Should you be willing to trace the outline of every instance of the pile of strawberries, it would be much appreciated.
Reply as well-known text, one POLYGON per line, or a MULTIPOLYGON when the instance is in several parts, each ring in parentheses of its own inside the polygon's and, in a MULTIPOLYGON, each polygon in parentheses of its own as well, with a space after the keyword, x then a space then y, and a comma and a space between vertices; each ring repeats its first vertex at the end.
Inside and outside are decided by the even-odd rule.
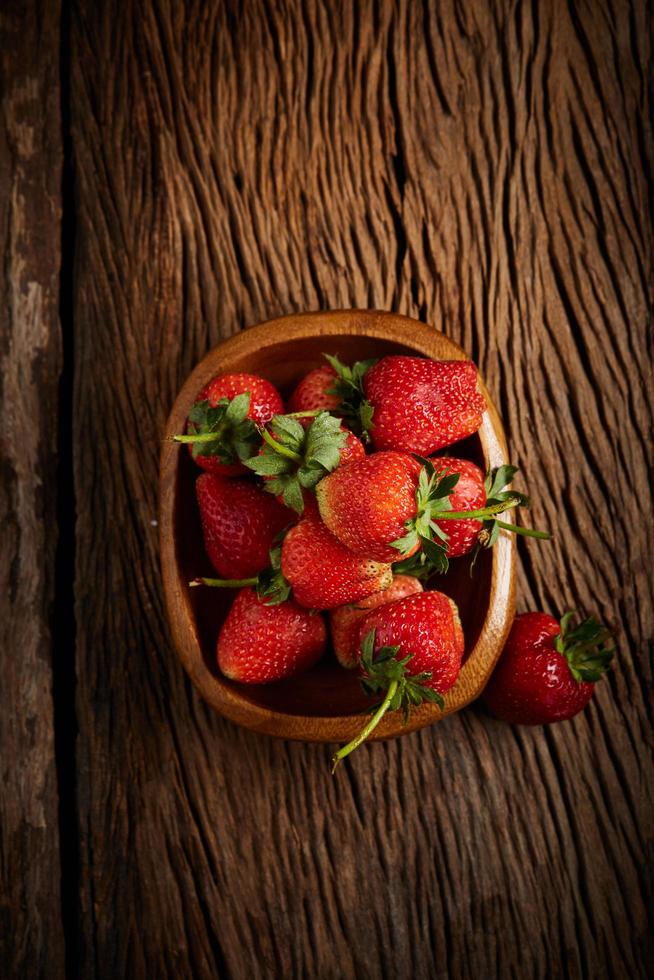
POLYGON ((217 640, 217 664, 226 677, 247 684, 269 683, 312 667, 325 652, 329 627, 334 653, 343 667, 358 669, 366 691, 379 697, 378 707, 359 737, 336 754, 337 762, 367 737, 387 710, 408 711, 426 699, 439 704, 457 679, 464 650, 464 636, 455 602, 431 586, 447 573, 450 560, 493 545, 502 530, 547 539, 548 534, 510 524, 498 516, 528 500, 508 487, 517 469, 506 465, 485 475, 472 461, 442 451, 477 432, 486 406, 470 361, 439 361, 400 355, 346 365, 326 354, 326 364, 307 373, 290 395, 285 409, 281 395, 268 380, 247 373, 217 376, 200 392, 178 441, 187 443, 197 465, 204 471, 197 479, 196 491, 207 555, 220 578, 198 579, 191 583, 238 590, 217 640))

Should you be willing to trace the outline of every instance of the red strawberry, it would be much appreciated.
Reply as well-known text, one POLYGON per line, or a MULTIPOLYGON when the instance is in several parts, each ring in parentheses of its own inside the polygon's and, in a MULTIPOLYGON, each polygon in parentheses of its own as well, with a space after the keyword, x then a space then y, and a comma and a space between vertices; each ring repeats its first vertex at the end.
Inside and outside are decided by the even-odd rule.
MULTIPOLYGON (((322 480, 315 489, 322 519, 333 534, 355 554, 388 563, 399 560, 402 554, 390 544, 406 534, 406 522, 416 517, 416 493, 421 465, 410 455, 392 452, 382 452, 373 454, 337 470, 322 480)), ((406 552, 404 558, 417 551, 419 544, 416 538, 415 546, 406 552)))
MULTIPOLYGON (((439 474, 458 474, 458 480, 449 495, 451 510, 457 512, 484 509, 486 502, 485 477, 481 469, 468 460, 445 457, 431 459, 435 470, 439 474)), ((435 524, 447 535, 446 550, 448 557, 459 557, 469 552, 475 547, 483 526, 482 521, 477 519, 461 520, 436 520, 435 524)))
POLYGON ((366 558, 362 559, 354 555, 333 536, 321 521, 314 503, 306 509, 303 517, 287 534, 282 545, 281 570, 285 579, 291 586, 295 600, 302 606, 315 609, 327 609, 357 601, 388 587, 392 579, 391 567, 366 558))
POLYGON ((419 580, 413 576, 395 575, 389 587, 355 603, 330 610, 330 626, 334 651, 337 659, 342 666, 348 669, 356 667, 359 657, 357 638, 359 625, 363 617, 374 608, 422 591, 422 586, 419 580))
POLYGON ((341 431, 345 431, 347 434, 346 442, 341 452, 339 466, 344 466, 356 461, 365 457, 365 450, 363 445, 359 438, 353 433, 341 426, 341 431))
POLYGON ((363 445, 352 433, 343 428, 340 420, 323 411, 314 417, 298 419, 288 415, 274 417, 267 428, 262 430, 264 444, 257 455, 246 461, 246 466, 266 480, 266 490, 274 494, 297 513, 302 513, 304 505, 304 491, 312 489, 325 476, 338 467, 356 458, 365 456, 363 445))
POLYGON ((404 563, 398 570, 418 574, 447 571, 448 533, 442 528, 452 528, 452 556, 462 554, 467 549, 473 528, 480 545, 491 547, 502 528, 527 536, 548 538, 549 534, 499 521, 497 514, 529 501, 521 494, 503 489, 517 471, 515 467, 504 466, 492 471, 480 489, 478 468, 468 461, 454 461, 457 465, 449 466, 447 459, 441 473, 442 461, 423 459, 422 464, 407 454, 387 451, 375 453, 332 473, 317 485, 316 494, 322 519, 334 535, 356 554, 387 562, 417 556, 409 565, 404 563), (471 511, 471 503, 481 491, 489 496, 480 508, 471 511), (457 498, 452 496, 462 478, 461 508, 457 510, 457 498), (467 513, 484 522, 480 527, 467 513))
POLYGON ((340 411, 358 433, 357 422, 364 431, 368 431, 376 450, 395 450, 428 455, 476 432, 480 426, 486 402, 479 391, 476 367, 469 361, 438 361, 406 355, 389 355, 376 362, 357 362, 351 367, 342 364, 337 358, 325 355, 338 376, 333 386, 342 399, 340 411))
POLYGON ((476 367, 469 361, 438 361, 402 355, 384 357, 366 372, 363 383, 364 393, 374 411, 370 433, 376 450, 398 450, 426 455, 460 440, 476 432, 480 425, 485 407, 484 399, 478 389, 476 367))
POLYGON ((483 694, 484 703, 495 717, 513 724, 538 725, 569 719, 582 710, 592 697, 595 685, 609 666, 615 650, 607 648, 610 632, 592 617, 570 629, 573 613, 567 613, 559 622, 553 617, 541 612, 529 612, 516 617, 497 666, 483 694))
POLYGON ((199 506, 206 552, 217 572, 223 576, 234 579, 251 578, 269 565, 269 553, 275 538, 291 521, 291 513, 273 498, 248 481, 240 479, 226 479, 205 472, 196 482, 196 493, 199 506))
POLYGON ((413 595, 379 607, 368 613, 359 625, 358 636, 361 651, 360 662, 365 690, 383 697, 381 705, 359 735, 335 754, 333 761, 334 767, 369 736, 387 711, 402 709, 407 720, 411 706, 426 700, 444 707, 442 694, 452 687, 458 676, 464 649, 464 639, 457 608, 453 601, 439 592, 431 591, 413 595))
POLYGON ((453 600, 438 591, 428 591, 412 595, 371 611, 360 623, 358 631, 358 640, 360 647, 370 631, 375 630, 374 650, 378 651, 383 647, 398 646, 401 658, 411 654, 409 677, 429 671, 430 676, 423 681, 424 685, 442 694, 451 688, 457 679, 464 650, 464 638, 457 607, 453 600))
POLYGON ((212 407, 216 406, 222 398, 231 399, 240 394, 246 392, 250 394, 250 404, 247 417, 251 419, 258 425, 265 425, 274 415, 282 413, 284 409, 283 402, 280 394, 273 384, 260 376, 246 373, 235 373, 214 377, 200 393, 196 401, 207 400, 212 407))
POLYGON ((288 411, 293 413, 302 411, 321 410, 333 411, 338 409, 341 401, 339 396, 329 392, 336 380, 336 372, 330 365, 324 365, 318 368, 314 369, 304 376, 295 389, 288 400, 288 411))
POLYGON ((217 475, 228 476, 238 475, 246 472, 241 462, 254 454, 260 441, 256 427, 265 424, 275 415, 283 412, 283 402, 277 389, 268 381, 255 375, 243 373, 220 375, 211 380, 199 394, 190 413, 186 436, 175 436, 176 441, 189 443, 191 453, 197 464, 204 469, 217 475))
POLYGON ((323 654, 326 642, 326 628, 321 616, 301 608, 291 600, 270 606, 259 598, 252 588, 245 588, 239 592, 221 629, 217 645, 217 659, 219 668, 229 679, 250 684, 262 684, 292 676, 313 666, 323 654))

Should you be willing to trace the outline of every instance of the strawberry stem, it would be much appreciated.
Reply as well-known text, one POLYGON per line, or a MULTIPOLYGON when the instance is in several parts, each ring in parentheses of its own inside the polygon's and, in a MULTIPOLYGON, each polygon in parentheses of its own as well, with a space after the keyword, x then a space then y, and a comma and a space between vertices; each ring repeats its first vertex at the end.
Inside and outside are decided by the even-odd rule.
POLYGON ((193 434, 175 435, 172 437, 173 441, 180 443, 207 443, 215 441, 220 438, 220 434, 215 431, 213 432, 199 433, 193 434))
POLYGON ((301 411, 290 413, 285 413, 285 418, 314 418, 321 414, 326 410, 324 409, 317 410, 311 410, 301 411))
POLYGON ((435 517, 437 521, 445 520, 478 519, 487 518, 503 512, 509 509, 519 506, 520 500, 507 500, 481 509, 465 511, 439 511, 435 517))
POLYGON ((280 443, 269 433, 267 429, 262 427, 260 430, 261 435, 264 440, 275 452, 296 462, 302 462, 302 456, 280 443))
POLYGON ((366 740, 382 719, 388 710, 397 690, 399 684, 398 680, 392 680, 389 686, 383 701, 368 723, 357 736, 346 745, 339 749, 332 758, 332 775, 340 762, 366 740))
POLYGON ((543 540, 550 540, 552 536, 549 532, 532 529, 523 527, 497 520, 497 525, 503 529, 519 535, 536 538, 543 540))
POLYGON ((202 585, 223 588, 238 588, 257 585, 258 581, 256 577, 243 579, 227 580, 203 577, 199 577, 192 580, 188 583, 190 587, 194 587, 202 585))

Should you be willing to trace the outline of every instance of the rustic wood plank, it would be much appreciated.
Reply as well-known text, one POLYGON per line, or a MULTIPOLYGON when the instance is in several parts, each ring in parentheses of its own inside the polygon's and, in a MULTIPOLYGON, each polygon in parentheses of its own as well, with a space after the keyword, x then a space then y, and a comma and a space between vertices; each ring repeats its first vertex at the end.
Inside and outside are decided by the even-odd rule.
POLYGON ((60 901, 57 780, 54 748, 51 629, 56 543, 57 396, 62 359, 58 306, 59 296, 62 143, 59 101, 59 3, 4 3, 0 10, 0 221, 3 259, 0 271, 0 412, 2 417, 0 495, 0 738, 2 761, 0 804, 0 974, 4 977, 56 977, 64 975, 64 945, 60 901))
POLYGON ((651 24, 646 4, 497 2, 492 4, 279 2, 91 3, 77 0, 73 17, 72 103, 78 207, 75 431, 78 520, 77 583, 82 976, 557 977, 644 976, 651 960, 652 746, 649 699, 653 607, 643 519, 650 512, 651 414, 646 338, 652 301, 651 142, 648 94, 651 24), (522 548, 522 607, 579 605, 615 621, 621 652, 619 667, 582 718, 548 730, 520 730, 494 723, 475 708, 397 743, 367 747, 337 780, 326 777, 327 748, 274 742, 237 729, 209 712, 190 689, 170 648, 159 583, 155 521, 158 440, 176 389, 198 358, 221 338, 268 316, 295 310, 353 306, 392 308, 442 328, 476 357, 504 416, 516 459, 527 472, 536 522, 558 532, 553 546, 522 548))

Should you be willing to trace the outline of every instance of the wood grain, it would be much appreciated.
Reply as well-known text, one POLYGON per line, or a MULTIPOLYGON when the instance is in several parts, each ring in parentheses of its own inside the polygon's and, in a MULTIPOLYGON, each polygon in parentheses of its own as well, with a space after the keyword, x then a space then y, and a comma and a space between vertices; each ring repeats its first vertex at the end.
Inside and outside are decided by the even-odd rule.
POLYGON ((51 664, 52 644, 50 625, 55 587, 57 403, 62 356, 58 311, 59 288, 62 144, 59 104, 59 3, 27 2, 0 6, 0 224, 3 260, 0 269, 0 459, 0 744, 2 748, 0 807, 0 974, 10 979, 63 976, 64 948, 60 895, 57 776, 55 762, 51 664))
POLYGON ((75 2, 73 15, 72 116, 77 189, 75 454, 77 508, 78 740, 82 976, 379 977, 644 977, 654 954, 651 938, 652 785, 651 649, 653 609, 645 518, 651 514, 651 380, 648 346, 652 304, 651 10, 641 2, 316 2, 75 2), (329 748, 269 741, 216 718, 194 694, 172 651, 163 611, 155 518, 158 445, 175 392, 194 364, 221 338, 274 315, 307 309, 382 307, 418 317, 452 337, 476 359, 504 418, 514 459, 524 468, 536 525, 556 528, 553 545, 521 547, 520 606, 558 611, 576 605, 614 622, 620 649, 619 665, 582 717, 550 729, 516 729, 493 722, 475 708, 397 742, 368 746, 334 781, 324 776, 329 748))

